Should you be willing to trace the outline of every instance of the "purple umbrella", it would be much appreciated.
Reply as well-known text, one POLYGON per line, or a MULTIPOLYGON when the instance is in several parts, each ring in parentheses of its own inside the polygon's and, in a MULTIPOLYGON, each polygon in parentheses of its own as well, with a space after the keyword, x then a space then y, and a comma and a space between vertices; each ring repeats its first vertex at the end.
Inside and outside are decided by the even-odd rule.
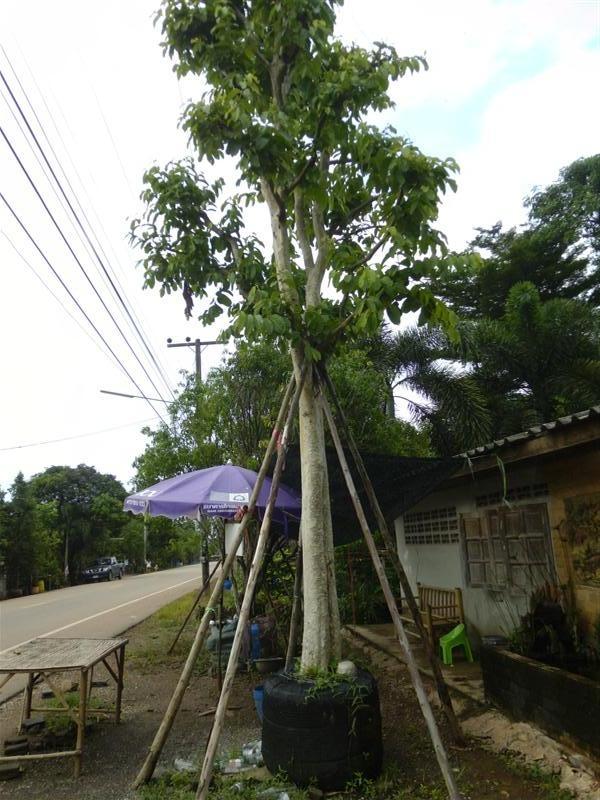
MULTIPOLYGON (((124 502, 124 510, 139 514, 147 513, 153 516, 163 516, 173 519, 184 517, 198 519, 201 515, 231 519, 242 506, 247 505, 257 478, 257 472, 232 465, 224 465, 186 473, 164 480, 144 490, 128 496, 124 502)), ((301 497, 292 489, 280 483, 273 518, 287 527, 288 518, 300 519, 301 497)), ((257 501, 257 509, 261 517, 267 504, 272 481, 266 477, 257 501)))

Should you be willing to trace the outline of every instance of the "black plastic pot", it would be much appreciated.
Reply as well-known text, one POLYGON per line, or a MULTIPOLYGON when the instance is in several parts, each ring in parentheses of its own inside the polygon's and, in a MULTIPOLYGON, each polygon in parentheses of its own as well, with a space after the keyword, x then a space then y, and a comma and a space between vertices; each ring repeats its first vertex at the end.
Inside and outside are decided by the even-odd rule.
POLYGON ((262 742, 262 753, 266 765, 272 773, 283 771, 300 787, 315 782, 323 790, 341 789, 357 772, 368 778, 376 778, 381 771, 382 755, 381 719, 377 686, 372 674, 361 670, 356 680, 337 684, 329 688, 315 692, 313 682, 282 673, 269 676, 264 683, 262 742))

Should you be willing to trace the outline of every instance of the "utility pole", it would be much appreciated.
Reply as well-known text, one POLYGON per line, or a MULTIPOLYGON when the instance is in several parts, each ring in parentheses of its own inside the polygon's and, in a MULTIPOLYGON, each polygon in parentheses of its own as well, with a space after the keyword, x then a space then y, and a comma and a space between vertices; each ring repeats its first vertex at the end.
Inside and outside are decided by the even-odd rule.
MULTIPOLYGON (((175 342, 170 338, 167 339, 167 348, 182 347, 194 347, 195 351, 195 366, 196 384, 199 385, 202 381, 202 370, 201 353, 204 346, 223 344, 223 342, 216 340, 201 341, 200 339, 191 340, 191 337, 186 337, 185 341, 181 342, 175 342)), ((202 577, 203 585, 207 584, 209 580, 209 564, 208 541, 207 534, 205 533, 202 545, 202 577)), ((197 520, 195 524, 198 532, 200 532, 200 524, 197 520)))
POLYGON ((171 348, 178 347, 194 347, 195 351, 195 371, 197 379, 200 383, 202 380, 202 376, 201 353, 204 346, 223 344, 223 342, 217 340, 203 341, 196 339, 193 342, 190 337, 186 337, 185 341, 181 342, 173 342, 171 338, 167 338, 167 347, 171 348))

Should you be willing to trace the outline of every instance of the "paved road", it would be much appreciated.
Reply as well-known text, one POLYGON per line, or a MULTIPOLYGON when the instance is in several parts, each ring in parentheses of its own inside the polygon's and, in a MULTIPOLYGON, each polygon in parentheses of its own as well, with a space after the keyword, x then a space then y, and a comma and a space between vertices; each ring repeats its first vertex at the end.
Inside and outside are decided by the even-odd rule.
MULTIPOLYGON (((198 588, 201 583, 201 565, 192 565, 143 575, 127 577, 120 581, 106 582, 76 586, 42 594, 7 600, 0 602, 0 652, 37 637, 47 636, 105 638, 116 636, 147 617, 163 606, 183 595, 198 588)), ((15 678, 0 693, 0 703, 13 695, 17 687, 15 678)))

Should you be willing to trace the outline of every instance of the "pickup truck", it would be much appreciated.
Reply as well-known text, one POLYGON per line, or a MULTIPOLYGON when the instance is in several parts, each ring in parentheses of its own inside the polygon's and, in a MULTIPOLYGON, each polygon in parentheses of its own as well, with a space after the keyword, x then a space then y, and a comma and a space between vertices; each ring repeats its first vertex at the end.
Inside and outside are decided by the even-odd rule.
POLYGON ((82 579, 86 582, 105 580, 111 581, 115 579, 121 579, 124 571, 124 564, 120 562, 114 557, 101 557, 93 561, 87 568, 82 571, 82 579))

